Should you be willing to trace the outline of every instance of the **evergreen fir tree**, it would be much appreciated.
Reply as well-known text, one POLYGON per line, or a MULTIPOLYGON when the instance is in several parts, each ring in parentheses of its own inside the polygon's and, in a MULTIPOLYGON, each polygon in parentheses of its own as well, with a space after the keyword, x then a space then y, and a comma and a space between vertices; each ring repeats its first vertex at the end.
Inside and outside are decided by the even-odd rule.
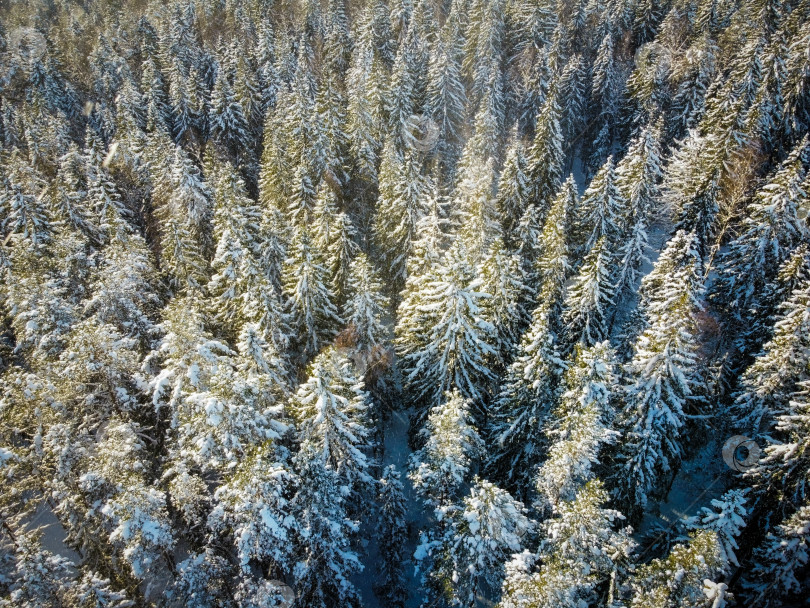
POLYGON ((584 193, 579 204, 579 215, 581 227, 581 233, 579 241, 582 245, 583 251, 592 251, 599 240, 604 238, 607 246, 611 252, 618 244, 621 231, 622 219, 622 211, 625 205, 625 201, 616 183, 617 179, 612 157, 610 157, 599 170, 584 193))
POLYGON ((501 605, 505 608, 518 608, 564 606, 577 606, 597 601, 598 588, 617 576, 627 571, 633 544, 629 537, 631 528, 615 530, 617 523, 623 519, 622 513, 601 506, 608 501, 608 495, 598 480, 592 480, 579 490, 574 500, 560 503, 558 516, 543 522, 542 529, 544 538, 536 554, 526 551, 513 557, 506 567, 506 576, 503 584, 501 605))
POLYGON ((378 529, 380 536, 381 560, 378 566, 380 580, 375 589, 376 593, 393 608, 403 608, 408 596, 403 574, 405 557, 406 531, 406 507, 400 475, 393 464, 384 469, 383 477, 379 481, 378 501, 380 506, 378 529))
POLYGON ((571 269, 570 256, 570 229, 568 224, 578 203, 578 199, 573 176, 569 176, 555 198, 538 239, 538 255, 533 264, 542 296, 556 318, 563 297, 567 278, 571 269))
POLYGON ((731 565, 740 566, 734 551, 739 548, 735 538, 740 535, 741 530, 746 526, 745 517, 749 513, 745 505, 747 501, 745 490, 730 490, 719 498, 711 501, 712 508, 703 507, 700 515, 687 519, 687 528, 694 530, 706 529, 716 532, 725 559, 731 565))
POLYGON ((350 547, 350 540, 359 525, 347 517, 337 472, 327 469, 319 456, 304 449, 297 458, 298 475, 308 483, 302 484, 291 503, 293 516, 297 522, 298 533, 295 540, 296 562, 293 572, 296 582, 296 598, 292 606, 300 608, 329 608, 333 606, 360 607, 360 595, 350 580, 350 576, 363 569, 357 554, 350 547))
POLYGON ((609 251, 609 245, 607 237, 603 235, 596 242, 585 258, 584 262, 566 295, 564 319, 569 340, 573 343, 580 343, 587 347, 608 338, 608 317, 615 301, 615 294, 613 286, 615 270, 615 263, 609 251))
POLYGON ((15 234, 29 242, 35 247, 48 241, 52 230, 50 217, 40 195, 44 187, 42 180, 31 167, 26 166, 26 162, 16 152, 12 154, 4 181, 0 204, 3 214, 2 230, 7 235, 15 234))
POLYGON ((626 208, 623 213, 619 261, 615 287, 617 297, 621 297, 626 292, 635 288, 640 278, 640 266, 646 259, 645 255, 648 248, 648 229, 655 219, 654 210, 660 193, 658 183, 661 177, 659 139, 661 130, 648 128, 642 131, 616 169, 616 186, 622 200, 626 201, 626 208))
POLYGON ((407 259, 415 233, 417 223, 427 213, 426 198, 432 187, 429 179, 422 175, 419 157, 413 153, 401 154, 390 141, 385 148, 380 169, 380 193, 374 227, 374 235, 386 264, 386 269, 391 279, 401 284, 404 280, 407 259))
POLYGON ((314 247, 310 236, 305 229, 299 229, 294 234, 290 249, 290 258, 286 261, 282 274, 284 291, 290 301, 291 313, 291 323, 304 354, 308 356, 314 354, 335 335, 342 322, 338 314, 331 291, 328 286, 328 272, 322 261, 322 254, 314 247))
POLYGON ((235 155, 239 157, 250 157, 251 141, 249 133, 250 129, 243 106, 237 98, 231 82, 233 76, 231 72, 232 68, 227 65, 220 65, 217 73, 216 82, 211 95, 211 106, 210 121, 212 135, 215 137, 235 155))
POLYGON ((448 534, 453 565, 452 580, 452 598, 460 605, 473 605, 484 588, 498 588, 503 578, 503 565, 507 556, 520 551, 523 547, 524 539, 531 529, 532 523, 525 515, 522 503, 515 500, 506 492, 489 482, 477 479, 455 514, 453 525, 448 534))
POLYGON ((539 505, 545 510, 556 511, 561 501, 573 501, 578 489, 594 477, 593 468, 599 464, 599 452, 602 445, 615 441, 617 433, 610 429, 614 414, 613 409, 617 380, 615 369, 615 354, 607 342, 601 342, 588 349, 577 348, 573 364, 566 370, 564 381, 565 390, 546 425, 546 434, 552 442, 547 459, 539 468, 536 481, 539 505))
POLYGON ((656 559, 639 567, 627 583, 629 590, 630 600, 628 604, 634 608, 645 608, 662 604, 679 605, 709 605, 710 601, 717 605, 723 605, 725 593, 725 586, 715 585, 713 580, 726 573, 728 567, 715 532, 706 530, 691 533, 687 542, 676 545, 665 559, 656 559), (679 574, 673 578, 673 573, 679 574))
POLYGON ((809 356, 807 324, 810 320, 807 307, 810 296, 810 283, 803 281, 780 308, 780 315, 774 326, 772 339, 764 345, 761 353, 743 373, 732 410, 736 425, 760 432, 766 429, 774 418, 787 411, 790 397, 797 389, 799 383, 809 379, 807 366, 809 356))
POLYGON ((800 157, 808 144, 803 141, 784 162, 769 182, 762 187, 748 207, 740 234, 720 256, 718 263, 720 276, 713 291, 739 323, 740 314, 747 312, 765 285, 775 274, 778 268, 798 243, 806 241, 809 235, 807 225, 797 217, 797 210, 803 206, 808 196, 802 183, 806 173, 800 157))
POLYGON ((807 583, 802 574, 810 560, 810 551, 808 547, 808 527, 810 523, 810 507, 803 505, 772 532, 768 534, 761 544, 755 548, 755 567, 746 577, 745 585, 750 591, 745 595, 764 606, 779 606, 783 598, 792 596, 799 597, 807 590, 807 583))
POLYGON ((560 121, 561 112, 559 105, 558 93, 553 87, 537 116, 534 138, 528 152, 528 175, 532 188, 531 199, 538 207, 543 218, 560 185, 565 157, 560 121))
POLYGON ((483 444, 472 422, 469 401, 464 399, 458 391, 444 394, 444 402, 432 408, 421 434, 426 440, 424 446, 412 455, 410 477, 418 494, 429 504, 435 507, 451 503, 455 498, 458 490, 465 481, 474 461, 482 454, 483 444))
POLYGON ((361 350, 368 350, 387 342, 389 331, 384 322, 388 306, 388 299, 382 292, 383 286, 375 270, 371 266, 365 254, 359 252, 351 264, 351 271, 348 282, 348 291, 349 295, 345 306, 347 323, 354 326, 357 336, 357 347, 361 350))
POLYGON ((530 186, 527 174, 527 161, 523 144, 514 132, 507 152, 503 170, 499 179, 497 200, 505 237, 511 235, 517 226, 525 212, 529 202, 529 196, 530 186))
POLYGON ((332 347, 318 355, 311 365, 307 381, 300 386, 291 404, 291 409, 299 425, 299 438, 308 451, 308 458, 319 460, 323 466, 338 473, 340 479, 346 481, 350 488, 370 482, 367 458, 363 451, 367 446, 369 432, 366 420, 369 413, 368 396, 352 373, 350 361, 332 347))
POLYGON ((626 389, 625 408, 621 418, 626 434, 625 442, 621 449, 623 461, 621 486, 622 496, 635 509, 643 508, 649 496, 658 486, 662 475, 672 475, 678 464, 682 453, 680 435, 684 422, 684 406, 692 394, 692 387, 698 377, 695 336, 697 332, 695 315, 698 309, 703 286, 698 273, 699 265, 695 235, 678 232, 670 241, 660 256, 652 272, 642 283, 642 306, 646 327, 637 340, 632 360, 627 369, 632 382, 626 389))
POLYGON ((491 323, 483 319, 482 308, 489 295, 478 290, 482 282, 474 277, 474 270, 465 258, 466 252, 460 247, 455 247, 449 253, 437 276, 431 276, 413 301, 405 299, 400 306, 397 330, 397 346, 402 355, 407 386, 414 395, 428 406, 437 403, 444 392, 455 389, 478 404, 483 403, 489 384, 495 377, 487 361, 494 351, 495 330, 491 323), (410 317, 420 319, 419 336, 408 335, 406 328, 410 317))
POLYGON ((556 399, 557 384, 565 365, 557 350, 556 338, 550 325, 550 313, 548 304, 543 303, 534 311, 531 324, 522 339, 515 361, 511 364, 492 406, 492 419, 489 433, 492 445, 488 466, 507 488, 524 488, 539 463, 544 447, 542 428, 546 417, 556 399))
POLYGON ((298 531, 293 518, 292 496, 299 481, 287 467, 274 460, 273 448, 266 444, 261 444, 252 448, 244 460, 238 464, 230 479, 215 491, 216 506, 209 517, 208 526, 213 532, 221 534, 230 533, 235 542, 239 566, 246 575, 251 572, 251 562, 255 560, 284 572, 291 572, 293 565, 292 542, 298 531))

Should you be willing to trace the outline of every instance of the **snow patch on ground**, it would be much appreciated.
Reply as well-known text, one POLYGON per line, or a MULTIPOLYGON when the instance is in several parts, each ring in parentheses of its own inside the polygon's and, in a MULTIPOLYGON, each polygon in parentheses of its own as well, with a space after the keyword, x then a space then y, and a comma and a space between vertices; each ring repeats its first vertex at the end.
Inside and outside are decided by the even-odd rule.
POLYGON ((404 411, 393 411, 386 431, 384 451, 384 466, 393 464, 401 474, 407 511, 406 518, 408 529, 408 538, 405 554, 409 557, 403 565, 407 591, 409 595, 406 606, 416 608, 421 604, 423 598, 419 592, 421 575, 415 573, 415 563, 413 556, 419 543, 419 532, 427 528, 430 520, 430 514, 425 511, 423 504, 416 495, 411 481, 407 478, 408 462, 412 452, 408 443, 408 435, 413 411, 409 409, 404 411))
MULTIPOLYGON (((425 511, 422 503, 415 494, 411 481, 407 477, 409 459, 412 452, 408 444, 410 421, 414 411, 410 410, 392 411, 384 429, 382 469, 393 464, 401 476, 407 509, 406 518, 408 529, 408 538, 405 551, 407 558, 403 565, 403 571, 406 589, 408 593, 407 608, 417 608, 423 600, 420 593, 420 575, 415 573, 415 563, 413 556, 419 543, 419 532, 429 526, 430 514, 425 511)), ((365 569, 353 577, 353 581, 362 596, 364 604, 367 608, 385 608, 373 592, 372 584, 376 577, 376 567, 379 557, 379 548, 374 534, 369 534, 376 522, 362 522, 361 527, 364 537, 370 538, 361 557, 365 569)))
POLYGON ((657 526, 674 528, 684 519, 697 514, 701 507, 709 505, 711 500, 719 497, 730 487, 733 475, 724 462, 722 456, 722 447, 726 437, 715 437, 705 446, 698 450, 692 458, 683 461, 666 498, 648 509, 636 533, 636 537, 641 537, 657 526))
POLYGON ((58 519, 50 506, 47 502, 43 501, 39 505, 30 520, 24 522, 24 527, 29 530, 39 529, 42 534, 41 543, 43 548, 56 555, 59 555, 70 560, 75 564, 80 564, 82 561, 78 553, 66 545, 67 532, 58 519))

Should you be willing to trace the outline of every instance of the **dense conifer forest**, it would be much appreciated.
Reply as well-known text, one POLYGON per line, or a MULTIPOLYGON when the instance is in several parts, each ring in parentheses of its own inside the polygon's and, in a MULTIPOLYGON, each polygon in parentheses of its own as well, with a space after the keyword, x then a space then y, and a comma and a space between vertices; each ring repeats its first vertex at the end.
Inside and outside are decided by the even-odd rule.
POLYGON ((809 605, 810 577, 810 0, 3 0, 0 4, 0 607, 381 608, 771 608, 809 605))

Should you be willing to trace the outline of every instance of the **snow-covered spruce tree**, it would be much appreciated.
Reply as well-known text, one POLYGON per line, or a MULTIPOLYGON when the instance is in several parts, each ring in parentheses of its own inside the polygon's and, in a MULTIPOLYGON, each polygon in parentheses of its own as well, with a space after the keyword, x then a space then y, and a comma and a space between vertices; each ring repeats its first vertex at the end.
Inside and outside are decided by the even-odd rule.
POLYGON ((779 309, 779 315, 773 327, 773 337, 763 346, 762 351, 748 368, 743 372, 731 411, 736 426, 758 432, 765 432, 776 417, 789 411, 789 400, 801 383, 810 379, 808 364, 810 360, 810 279, 805 279, 794 290, 787 301, 779 309))
POLYGON ((84 154, 85 158, 87 193, 87 205, 92 211, 94 222, 98 227, 104 242, 109 242, 116 234, 131 232, 133 227, 128 223, 132 212, 124 205, 117 187, 104 162, 104 144, 92 129, 87 129, 84 154))
POLYGON ((209 250, 211 210, 210 197, 195 168, 181 150, 177 148, 174 165, 170 193, 157 208, 156 215, 161 223, 161 265, 163 272, 168 275, 170 284, 174 290, 200 290, 206 280, 207 266, 205 253, 209 250))
POLYGON ((687 542, 675 545, 666 558, 653 560, 649 563, 639 566, 622 586, 623 595, 629 596, 625 604, 634 608, 651 608, 664 605, 685 606, 724 606, 727 586, 724 582, 718 584, 713 581, 728 572, 728 565, 716 532, 708 530, 700 530, 691 533, 687 542))
POLYGON ((350 138, 346 128, 346 98, 336 69, 327 66, 321 75, 321 79, 313 115, 319 137, 319 142, 324 147, 320 153, 323 157, 324 171, 324 180, 332 182, 341 186, 346 185, 349 180, 345 170, 350 146, 350 138))
POLYGON ((537 240, 538 255, 533 261, 533 270, 537 277, 539 297, 548 303, 554 314, 554 322, 557 323, 568 274, 571 270, 570 259, 570 238, 571 228, 569 224, 578 201, 575 182, 572 175, 568 177, 555 198, 537 240))
POLYGON ((482 291, 490 295, 484 304, 484 316, 494 325, 496 336, 497 362, 503 365, 510 360, 514 350, 519 343, 522 330, 527 326, 530 320, 530 311, 526 309, 533 293, 522 267, 520 257, 516 254, 507 252, 501 237, 492 240, 489 249, 480 264, 479 271, 483 280, 482 291))
POLYGON ((171 187, 170 204, 179 217, 187 220, 200 250, 206 257, 212 246, 211 223, 213 218, 214 206, 212 190, 191 158, 179 146, 174 148, 174 155, 171 173, 171 187))
POLYGON ((351 264, 359 249, 357 242, 358 235, 357 231, 348 215, 337 209, 335 197, 325 180, 321 186, 313 215, 316 226, 316 243, 319 249, 323 252, 326 264, 332 276, 332 289, 338 301, 343 302, 346 296, 351 264))
POLYGON ((499 159, 502 146, 502 139, 501 134, 505 118, 504 113, 502 83, 500 70, 495 70, 490 77, 490 82, 473 120, 473 132, 465 144, 457 169, 458 174, 464 178, 475 164, 499 159))
POLYGON ((195 603, 202 608, 207 608, 221 605, 234 595, 226 588, 236 573, 226 559, 209 547, 204 550, 198 553, 193 553, 187 558, 177 564, 177 576, 172 587, 165 592, 167 599, 195 603))
POLYGON ((584 126, 587 118, 586 104, 587 100, 587 72, 586 63, 581 54, 575 54, 568 59, 561 73, 559 82, 561 99, 560 105, 563 112, 561 122, 562 129, 566 141, 576 141, 576 137, 584 126))
POLYGON ((233 85, 234 74, 235 70, 231 63, 231 57, 224 56, 217 70, 216 81, 211 96, 210 122, 212 135, 232 153, 237 158, 251 158, 251 144, 250 129, 243 105, 237 98, 233 85))
POLYGON ((429 115, 436 123, 439 129, 439 153, 447 163, 451 162, 456 153, 465 114, 466 92, 461 76, 459 44, 461 37, 449 21, 437 40, 430 54, 427 76, 426 109, 429 115))
MULTIPOLYGON (((291 228, 282 209, 272 201, 262 204, 258 246, 256 250, 256 256, 265 275, 276 290, 281 290, 281 274, 290 238, 291 228)), ((260 190, 259 199, 262 203, 262 195, 260 190)))
POLYGON ((707 154, 708 142, 696 130, 692 130, 673 153, 666 167, 662 190, 662 200, 677 217, 677 228, 688 231, 694 231, 698 239, 698 251, 703 257, 707 254, 715 232, 715 220, 719 212, 718 194, 719 190, 718 178, 716 174, 695 170, 698 165, 707 154))
POLYGON ((617 185, 617 176, 612 156, 608 158, 595 175, 578 204, 578 233, 576 243, 583 254, 592 250, 598 241, 604 237, 611 252, 618 246, 621 233, 623 212, 626 202, 617 185))
POLYGON ((86 504, 93 505, 87 514, 92 519, 98 519, 116 558, 116 570, 125 565, 135 579, 141 581, 156 575, 170 564, 166 559, 176 542, 167 510, 166 494, 151 483, 148 474, 147 450, 143 438, 143 429, 136 423, 112 418, 103 430, 86 470, 79 480, 79 486, 86 504))
POLYGON ((150 45, 142 67, 141 88, 143 93, 147 123, 152 128, 159 129, 170 135, 173 127, 171 109, 167 93, 167 88, 157 54, 157 49, 150 45))
POLYGON ((8 160, 9 166, 4 171, 3 188, 0 192, 0 208, 3 212, 2 230, 5 235, 16 234, 36 246, 47 241, 52 230, 51 222, 46 205, 40 196, 45 187, 42 177, 23 159, 16 149, 8 160))
POLYGON ((464 399, 458 391, 444 394, 444 402, 431 409, 425 427, 419 433, 426 440, 424 446, 412 455, 410 477, 418 494, 429 505, 435 507, 453 502, 462 483, 466 481, 472 464, 483 452, 483 444, 473 424, 469 401, 464 399))
POLYGON ((481 99, 487 89, 493 71, 497 71, 501 56, 504 34, 504 3, 499 0, 492 2, 478 1, 472 2, 467 14, 468 20, 465 30, 465 36, 464 55, 462 63, 462 74, 471 85, 468 89, 473 104, 481 99))
POLYGON ((210 532, 223 538, 227 536, 233 539, 239 566, 243 577, 250 578, 254 569, 250 563, 261 563, 264 571, 291 574, 294 564, 292 543, 297 530, 292 511, 291 501, 296 489, 301 483, 286 465, 277 461, 274 446, 269 442, 251 448, 244 458, 235 468, 225 483, 214 492, 215 505, 207 521, 210 532))
POLYGON ((807 203, 809 195, 804 184, 806 171, 801 160, 809 145, 805 138, 791 153, 771 178, 758 191, 746 210, 740 233, 718 257, 718 278, 714 284, 712 294, 736 323, 740 323, 742 318, 757 301, 765 286, 776 274, 779 267, 799 243, 808 241, 810 230, 807 225, 797 214, 800 208, 807 203))
POLYGON ((202 319, 193 301, 181 298, 165 309, 162 327, 165 335, 153 358, 147 365, 155 368, 155 375, 150 382, 153 404, 158 412, 169 420, 172 458, 208 470, 216 471, 234 465, 251 445, 266 439, 278 439, 286 428, 281 421, 281 408, 277 402, 279 385, 272 382, 273 375, 263 371, 271 368, 262 355, 261 342, 257 346, 255 334, 240 337, 240 355, 226 345, 214 339, 205 331, 202 319), (165 414, 160 411, 165 407, 169 408, 165 414))
POLYGON ((384 469, 383 476, 378 482, 379 519, 377 525, 380 541, 381 560, 378 565, 379 579, 375 586, 375 593, 392 608, 403 608, 408 595, 403 572, 406 559, 405 549, 407 540, 406 521, 406 507, 400 475, 393 464, 384 469))
POLYGON ((384 149, 380 168, 379 185, 379 195, 374 225, 374 237, 384 260, 386 273, 396 284, 401 285, 406 277, 406 264, 418 222, 428 211, 427 203, 432 187, 430 179, 422 174, 422 163, 419 155, 410 150, 403 154, 397 150, 393 142, 388 141, 384 149))
POLYGON ((615 366, 615 355, 608 342, 601 342, 588 349, 577 347, 573 361, 565 372, 564 381, 565 390, 545 426, 545 434, 551 442, 547 458, 539 468, 536 481, 538 507, 546 512, 556 511, 561 501, 570 501, 574 499, 579 488, 594 477, 594 467, 598 465, 601 445, 615 441, 617 433, 610 429, 614 415, 613 408, 614 394, 618 387, 615 366))
POLYGON ((152 256, 143 238, 138 233, 124 233, 107 245, 97 259, 97 271, 91 279, 92 296, 85 301, 84 313, 92 316, 98 324, 108 324, 116 328, 119 334, 135 340, 139 351, 143 353, 151 347, 158 334, 155 325, 157 309, 162 305, 162 294, 152 256))
POLYGON ((505 237, 509 238, 517 226, 525 212, 529 202, 530 185, 527 173, 527 163, 525 145, 516 132, 513 131, 504 163, 504 167, 499 178, 497 197, 498 209, 505 237))
POLYGON ((291 323, 295 336, 303 355, 307 357, 313 355, 336 334, 342 323, 335 304, 334 295, 328 284, 329 274, 323 262, 323 253, 313 244, 311 235, 306 228, 301 227, 295 230, 290 247, 289 256, 285 263, 282 273, 284 292, 290 303, 291 323))
POLYGON ((739 349, 743 354, 761 350, 761 345, 772 337, 776 322, 781 315, 780 306, 786 302, 803 281, 810 278, 810 248, 804 243, 794 249, 790 255, 780 266, 775 276, 765 287, 757 302, 757 308, 753 310, 747 326, 741 330, 741 334, 737 340, 739 349))
POLYGON ((402 299, 417 297, 418 289, 424 282, 427 277, 435 275, 442 262, 449 243, 449 221, 446 217, 444 199, 434 188, 428 203, 428 211, 417 224, 416 237, 412 244, 412 251, 407 263, 406 270, 408 275, 402 299))
POLYGON ((374 52, 370 19, 369 21, 367 11, 361 17, 362 25, 358 26, 359 31, 347 76, 347 124, 350 140, 350 153, 361 179, 373 183, 377 181, 377 168, 376 163, 379 152, 380 144, 378 138, 379 126, 375 124, 373 113, 373 103, 371 92, 374 84, 373 79, 374 52))
POLYGON ((589 605, 597 600, 598 590, 627 572, 634 544, 630 539, 631 528, 616 529, 624 518, 618 511, 604 508, 609 496, 598 480, 591 480, 577 492, 575 500, 560 503, 557 516, 547 520, 541 526, 543 539, 536 553, 526 551, 515 555, 507 565, 500 606, 504 608, 549 608, 563 606, 573 608, 584 604, 589 605))
POLYGON ((308 451, 310 459, 317 458, 327 469, 335 471, 348 488, 358 491, 371 482, 368 471, 369 462, 363 450, 368 447, 368 434, 369 398, 354 374, 350 360, 332 346, 318 355, 310 366, 307 380, 298 389, 289 406, 298 424, 299 439, 308 451))
MULTIPOLYGON (((15 339, 14 350, 30 367, 37 370, 57 359, 64 348, 68 333, 80 319, 80 297, 86 293, 86 282, 90 270, 83 240, 66 231, 53 244, 54 255, 47 249, 32 249, 28 242, 13 235, 6 237, 2 255, 0 290, 6 315, 5 326, 14 332, 15 339)), ((7 350, 3 355, 4 365, 12 364, 12 353, 7 350)))
POLYGON ((570 344, 582 344, 587 347, 594 345, 608 337, 608 319, 615 303, 614 281, 615 273, 615 259, 612 254, 607 236, 602 235, 595 243, 586 256, 581 267, 565 297, 563 319, 566 326, 566 335, 570 344))
POLYGON ((482 282, 467 259, 467 254, 461 242, 457 241, 441 265, 412 298, 407 294, 399 308, 397 329, 397 348, 401 354, 407 387, 415 397, 429 406, 438 403, 445 391, 456 389, 479 406, 483 403, 494 376, 489 366, 489 359, 494 353, 495 330, 492 324, 483 318, 483 305, 489 294, 479 291, 482 282), (410 326, 419 327, 417 336, 405 331, 410 326))
POLYGON ((798 385, 796 395, 774 420, 773 429, 769 431, 767 447, 757 466, 750 471, 760 500, 776 500, 775 511, 782 513, 790 512, 796 504, 803 504, 810 494, 807 482, 807 473, 810 457, 807 430, 810 425, 810 408, 808 408, 808 395, 810 395, 810 381, 804 381, 798 385))
POLYGON ((416 93, 415 89, 417 77, 416 55, 418 51, 417 46, 421 41, 414 40, 418 35, 415 28, 408 28, 398 47, 395 59, 391 69, 389 89, 385 109, 388 119, 386 127, 398 149, 402 149, 407 145, 408 137, 407 129, 410 117, 414 112, 416 101, 416 93))
POLYGON ((71 587, 68 596, 68 605, 74 605, 83 608, 87 607, 100 608, 128 608, 134 604, 125 591, 116 590, 109 579, 103 577, 100 573, 84 569, 81 575, 71 587))
POLYGON ((800 598, 807 593, 807 580, 804 573, 810 560, 810 507, 805 504, 768 534, 761 544, 754 549, 753 561, 754 567, 745 577, 743 585, 746 589, 744 596, 746 600, 768 608, 784 605, 782 602, 787 598, 800 598))
POLYGON ((563 165, 565 157, 562 134, 560 124, 560 110, 557 90, 552 87, 544 104, 537 115, 534 138, 527 154, 529 181, 531 185, 531 202, 537 205, 543 219, 557 191, 563 176, 563 165))
POLYGON ((350 580, 351 576, 363 568, 358 556, 350 547, 351 538, 358 528, 358 523, 348 518, 344 507, 345 495, 337 472, 325 467, 321 455, 305 448, 296 457, 296 468, 299 478, 306 480, 291 501, 292 516, 295 520, 297 533, 293 544, 296 560, 293 572, 295 583, 296 598, 293 604, 294 608, 332 608, 339 606, 359 608, 361 600, 358 592, 350 580))
POLYGON ((626 369, 630 384, 626 387, 625 405, 619 421, 626 438, 620 450, 623 464, 617 472, 622 500, 633 510, 643 509, 648 496, 660 488, 662 476, 671 476, 677 467, 681 456, 680 430, 685 421, 684 408, 698 377, 696 314, 699 308, 702 291, 702 279, 699 271, 700 259, 696 251, 696 236, 679 231, 670 240, 650 273, 642 283, 642 306, 645 328, 636 341, 633 357, 626 369))
POLYGON ((542 431, 544 422, 557 398, 557 386, 565 366, 557 348, 556 339, 551 324, 549 305, 542 302, 533 313, 532 322, 522 339, 515 360, 509 368, 497 396, 490 408, 492 413, 488 433, 490 447, 487 467, 495 479, 522 498, 542 455, 545 442, 542 431))
POLYGON ((548 49, 540 48, 529 72, 522 79, 519 93, 520 97, 516 111, 518 118, 515 124, 515 129, 520 133, 532 135, 536 117, 540 108, 547 98, 551 77, 551 68, 549 64, 549 56, 548 49))
POLYGON ((66 342, 53 371, 61 375, 62 381, 57 385, 61 398, 75 405, 82 415, 90 414, 91 408, 102 421, 115 412, 133 412, 139 409, 137 381, 140 360, 136 340, 121 334, 115 326, 102 322, 92 316, 74 324, 66 336, 66 342))
POLYGON ((345 307, 346 323, 355 328, 357 336, 357 347, 361 352, 368 351, 385 343, 389 338, 390 331, 384 322, 387 312, 389 300, 383 293, 383 285, 376 271, 371 265, 366 255, 360 251, 352 261, 348 283, 348 296, 345 307))
POLYGON ((41 606, 58 606, 67 604, 69 589, 74 584, 72 572, 76 565, 63 556, 55 555, 42 547, 39 535, 35 532, 17 534, 14 539, 13 563, 3 565, 12 567, 4 579, 6 596, 9 605, 19 606, 23 608, 33 608, 41 606))
POLYGON ((711 508, 703 507, 700 514, 686 519, 686 528, 692 530, 710 530, 716 533, 725 561, 734 566, 740 566, 734 551, 739 549, 736 539, 746 524, 745 518, 748 514, 746 490, 733 489, 726 492, 719 498, 711 501, 711 508))
POLYGON ((503 566, 508 556, 521 550, 533 523, 526 517, 522 503, 513 499, 508 493, 488 481, 476 479, 469 493, 458 506, 444 508, 442 512, 444 517, 452 518, 452 523, 442 542, 446 548, 435 547, 433 552, 444 550, 450 552, 452 563, 451 581, 446 582, 452 590, 453 604, 463 606, 473 606, 481 592, 497 593, 504 576, 503 566))
POLYGON ((424 502, 427 508, 432 509, 437 521, 420 533, 420 543, 414 555, 417 562, 417 571, 421 571, 425 602, 448 602, 453 597, 448 585, 452 578, 453 564, 449 538, 452 527, 452 513, 462 486, 469 478, 472 467, 483 453, 483 444, 473 424, 469 403, 457 391, 445 394, 445 402, 433 408, 420 434, 425 440, 424 446, 411 455, 409 476, 417 494, 424 502))
POLYGON ((622 211, 622 226, 619 246, 618 265, 614 286, 616 295, 619 299, 636 288, 641 277, 640 266, 645 259, 648 246, 648 231, 652 222, 656 220, 656 207, 660 193, 659 183, 662 176, 660 143, 661 131, 660 126, 645 128, 633 142, 625 156, 616 167, 616 186, 621 198, 625 203, 625 207, 622 211))
POLYGON ((285 145, 285 123, 284 118, 290 119, 286 105, 291 95, 283 89, 279 93, 279 98, 275 107, 268 110, 265 120, 264 129, 262 140, 263 148, 259 165, 258 184, 258 200, 264 209, 273 210, 287 218, 288 206, 288 200, 291 196, 293 184, 294 161, 289 151, 289 147, 285 145))
POLYGON ((218 190, 215 223, 216 249, 211 264, 213 274, 207 286, 212 312, 222 328, 219 335, 233 341, 248 323, 255 324, 262 337, 275 351, 270 358, 282 355, 290 342, 289 320, 283 308, 281 295, 262 265, 264 244, 259 233, 261 215, 256 205, 245 195, 243 181, 237 176, 232 181, 221 180, 218 190))
POLYGON ((86 192, 86 186, 84 160, 76 144, 71 144, 67 152, 60 158, 56 179, 49 188, 48 202, 52 219, 78 232, 91 241, 99 242, 99 235, 97 227, 93 224, 90 212, 83 203, 86 192))
POLYGON ((501 236, 501 225, 497 218, 497 207, 494 191, 495 181, 494 160, 474 153, 472 157, 464 158, 472 145, 469 140, 460 163, 466 163, 460 170, 460 175, 452 202, 449 221, 458 226, 457 234, 463 241, 471 263, 478 263, 493 240, 501 236))

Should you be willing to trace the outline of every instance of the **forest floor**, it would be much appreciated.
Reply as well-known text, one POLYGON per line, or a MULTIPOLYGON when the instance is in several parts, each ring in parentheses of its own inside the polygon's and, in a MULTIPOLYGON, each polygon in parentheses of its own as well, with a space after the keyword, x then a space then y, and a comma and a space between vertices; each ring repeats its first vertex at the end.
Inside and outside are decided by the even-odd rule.
POLYGON ((731 484, 732 476, 722 457, 722 447, 727 437, 714 437, 694 454, 682 462, 666 498, 659 502, 650 505, 641 523, 635 533, 635 539, 642 544, 638 549, 640 557, 644 560, 653 555, 644 555, 648 551, 652 553, 656 551, 655 546, 665 535, 664 530, 674 531, 684 519, 696 515, 700 509, 723 494, 731 484))
MULTIPOLYGON (((403 572, 408 593, 407 608, 417 608, 423 600, 419 592, 421 575, 415 571, 414 553, 419 543, 419 530, 427 529, 431 515, 425 511, 423 504, 415 494, 411 481, 407 476, 409 459, 412 452, 408 442, 408 435, 412 410, 393 410, 385 426, 382 468, 393 464, 401 476, 406 504, 406 520, 408 533, 403 566, 403 572)), ((364 571, 354 576, 353 581, 361 594, 366 608, 385 608, 373 592, 372 582, 375 578, 376 565, 379 558, 379 549, 373 535, 369 535, 372 539, 365 548, 365 553, 361 556, 364 566, 364 571)), ((367 525, 374 525, 372 521, 367 525)))

